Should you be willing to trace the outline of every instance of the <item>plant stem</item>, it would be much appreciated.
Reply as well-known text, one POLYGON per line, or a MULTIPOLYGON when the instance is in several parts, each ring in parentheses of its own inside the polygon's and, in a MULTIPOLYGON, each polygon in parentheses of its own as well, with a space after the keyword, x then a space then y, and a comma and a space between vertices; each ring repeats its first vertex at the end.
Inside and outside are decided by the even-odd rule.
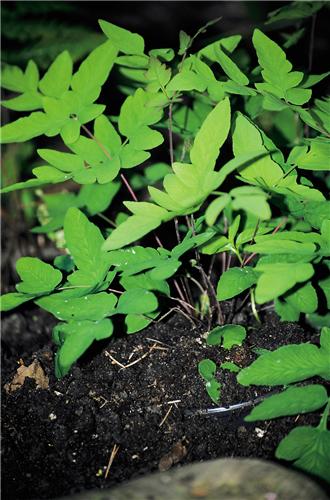
POLYGON ((106 221, 107 223, 115 228, 118 226, 112 221, 112 220, 105 216, 101 213, 96 213, 98 214, 94 214, 106 221))
POLYGON ((256 308, 256 306, 254 292, 253 288, 250 289, 251 306, 253 314, 258 323, 261 323, 260 316, 259 318, 258 312, 256 308))
POLYGON ((183 306, 189 314, 189 308, 191 308, 195 309, 186 301, 182 291, 178 284, 176 280, 174 278, 173 282, 176 289, 180 298, 180 300, 178 299, 182 304, 183 306))
POLYGON ((226 252, 222 252, 221 254, 222 262, 222 275, 225 272, 226 268, 226 252))
POLYGON ((308 72, 311 72, 312 68, 313 60, 313 55, 314 43, 315 33, 316 17, 317 17, 315 13, 312 17, 312 23, 311 30, 309 48, 308 61, 308 72))
POLYGON ((138 200, 128 181, 124 175, 124 174, 121 173, 120 176, 124 183, 131 196, 135 202, 138 202, 138 200))
POLYGON ((174 162, 173 137, 173 119, 172 115, 173 111, 173 104, 174 103, 170 102, 168 114, 168 121, 169 127, 168 125, 169 142, 169 146, 170 160, 172 166, 174 162))
POLYGON ((209 279, 211 278, 212 272, 214 266, 216 255, 217 254, 213 254, 211 258, 211 259, 208 272, 207 274, 209 279))
POLYGON ((229 270, 231 262, 232 256, 233 255, 229 254, 226 267, 226 271, 229 270))
POLYGON ((176 297, 168 296, 171 300, 174 300, 180 303, 185 307, 186 311, 188 311, 188 314, 191 314, 189 310, 190 309, 194 311, 196 313, 198 313, 198 310, 194 307, 188 303, 183 299, 183 300, 176 297))
POLYGON ((174 221, 175 231, 178 244, 182 243, 181 242, 180 234, 179 233, 178 222, 178 218, 176 217, 175 216, 174 221))
POLYGON ((197 266, 197 269, 199 269, 204 282, 204 283, 212 296, 217 312, 217 324, 222 325, 224 324, 224 319, 221 308, 220 304, 217 298, 216 292, 212 283, 210 279, 206 274, 204 270, 201 266, 197 266))
POLYGON ((203 288, 201 284, 200 285, 199 281, 194 278, 190 275, 187 275, 188 280, 189 279, 195 284, 202 294, 205 294, 207 290, 203 288))

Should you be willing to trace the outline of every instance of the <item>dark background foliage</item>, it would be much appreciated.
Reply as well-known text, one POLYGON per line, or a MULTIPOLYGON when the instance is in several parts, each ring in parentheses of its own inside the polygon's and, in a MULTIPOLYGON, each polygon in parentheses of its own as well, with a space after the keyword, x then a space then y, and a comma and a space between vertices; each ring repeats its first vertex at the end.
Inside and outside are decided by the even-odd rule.
MULTIPOLYGON (((56 2, 42 1, 4 1, 2 8, 2 60, 12 63, 24 63, 33 56, 40 65, 46 67, 53 59, 56 53, 68 45, 75 46, 76 53, 83 52, 90 45, 99 43, 98 36, 100 32, 97 20, 102 18, 141 34, 146 38, 147 49, 157 47, 168 46, 174 48, 178 46, 178 34, 181 29, 191 35, 209 21, 222 16, 221 20, 215 25, 209 28, 206 35, 201 39, 203 44, 215 37, 238 33, 248 37, 255 25, 263 23, 267 18, 268 13, 287 4, 287 2, 259 1, 148 1, 105 1, 101 2, 83 1, 60 1, 56 2)), ((325 65, 327 49, 327 15, 318 15, 315 30, 314 51, 318 56, 313 61, 313 71, 322 71, 325 65)), ((313 20, 309 19, 306 24, 306 36, 299 42, 298 49, 293 48, 295 62, 298 66, 307 67, 311 25, 313 20)), ((295 29, 294 22, 281 22, 287 33, 295 29)), ((270 31, 279 25, 266 28, 270 31)))

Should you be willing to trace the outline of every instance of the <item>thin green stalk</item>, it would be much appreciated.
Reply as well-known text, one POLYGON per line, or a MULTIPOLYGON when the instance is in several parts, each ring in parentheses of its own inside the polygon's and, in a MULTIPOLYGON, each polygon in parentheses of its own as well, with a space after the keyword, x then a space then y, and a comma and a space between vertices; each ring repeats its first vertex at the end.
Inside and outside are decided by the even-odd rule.
POLYGON ((115 228, 118 226, 112 221, 112 220, 105 216, 101 213, 97 213, 96 215, 104 220, 110 225, 115 228))

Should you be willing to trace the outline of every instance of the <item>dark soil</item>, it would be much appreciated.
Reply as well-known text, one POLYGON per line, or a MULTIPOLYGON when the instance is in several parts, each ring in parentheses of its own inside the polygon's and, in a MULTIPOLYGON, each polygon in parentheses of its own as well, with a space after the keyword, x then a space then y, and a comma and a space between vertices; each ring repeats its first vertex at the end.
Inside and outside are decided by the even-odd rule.
MULTIPOLYGON (((22 388, 10 394, 3 391, 3 499, 8 500, 51 498, 91 488, 104 488, 160 468, 165 470, 173 462, 186 463, 220 457, 261 457, 273 460, 276 446, 284 435, 297 424, 318 424, 318 414, 277 419, 269 422, 245 423, 243 419, 249 410, 238 411, 221 416, 204 416, 186 417, 185 410, 212 407, 197 369, 198 362, 207 356, 218 364, 230 359, 241 366, 246 366, 254 358, 251 348, 256 346, 272 350, 283 344, 313 340, 311 332, 296 324, 280 323, 272 313, 267 314, 261 327, 251 324, 245 345, 226 351, 218 347, 207 347, 203 336, 207 327, 194 327, 186 318, 178 314, 137 334, 116 339, 100 344, 73 368, 69 375, 58 382, 53 375, 53 348, 49 341, 53 320, 48 314, 35 310, 27 316, 23 311, 8 315, 3 318, 3 385, 14 377, 20 357, 27 366, 34 359, 38 359, 50 379, 49 390, 36 389, 33 379, 27 379, 22 388), (106 471, 114 445, 120 446, 107 475, 106 471), (138 362, 124 369, 113 361, 126 365, 140 359, 138 362)), ((250 400, 270 390, 266 388, 246 388, 237 384, 235 374, 219 369, 217 377, 222 384, 221 406, 250 400)))

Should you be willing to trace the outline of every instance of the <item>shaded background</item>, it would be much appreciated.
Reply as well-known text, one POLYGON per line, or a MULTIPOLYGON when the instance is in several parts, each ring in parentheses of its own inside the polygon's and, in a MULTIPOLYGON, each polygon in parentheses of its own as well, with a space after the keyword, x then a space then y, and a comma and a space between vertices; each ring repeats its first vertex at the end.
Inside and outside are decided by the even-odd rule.
MULTIPOLYGON (((255 26, 266 21, 268 13, 290 2, 258 1, 152 1, 148 2, 138 1, 105 1, 101 2, 59 1, 55 2, 47 1, 32 2, 26 1, 2 1, 2 60, 11 63, 26 63, 31 57, 37 61, 39 66, 46 67, 54 59, 55 55, 65 48, 70 48, 77 57, 88 51, 90 46, 98 44, 101 36, 97 21, 101 18, 137 32, 146 38, 146 49, 158 47, 178 47, 178 34, 181 29, 192 35, 207 22, 221 16, 221 21, 209 28, 206 35, 196 42, 195 49, 202 40, 204 46, 211 38, 238 33, 247 36, 255 26)), ((318 56, 314 61, 314 70, 324 67, 327 59, 328 37, 328 17, 323 10, 317 17, 314 48, 318 56)), ((296 63, 306 67, 309 39, 308 33, 311 23, 311 18, 305 22, 307 34, 299 45, 299 52, 294 47, 296 63)), ((295 30, 293 24, 282 22, 280 26, 289 26, 288 30, 295 30)), ((277 29, 279 25, 264 28, 268 30, 277 29)))

